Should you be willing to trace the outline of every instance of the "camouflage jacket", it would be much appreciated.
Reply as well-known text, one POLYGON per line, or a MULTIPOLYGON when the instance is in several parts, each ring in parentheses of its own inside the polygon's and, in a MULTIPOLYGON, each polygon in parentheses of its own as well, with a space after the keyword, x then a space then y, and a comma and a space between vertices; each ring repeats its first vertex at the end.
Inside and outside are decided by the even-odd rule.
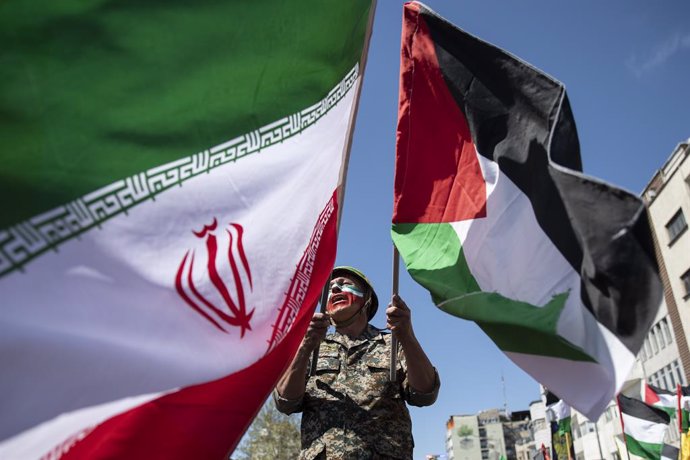
POLYGON ((315 376, 306 376, 306 387, 304 396, 298 400, 287 400, 274 392, 274 399, 279 410, 284 413, 303 412, 302 419, 300 459, 377 459, 381 458, 412 459, 413 444, 410 416, 405 402, 417 406, 432 405, 438 395, 439 379, 437 373, 434 389, 426 394, 416 392, 408 385, 405 359, 401 350, 398 354, 397 382, 391 383, 389 377, 389 368, 391 335, 369 325, 360 337, 353 339, 336 332, 328 334, 320 346, 315 376))

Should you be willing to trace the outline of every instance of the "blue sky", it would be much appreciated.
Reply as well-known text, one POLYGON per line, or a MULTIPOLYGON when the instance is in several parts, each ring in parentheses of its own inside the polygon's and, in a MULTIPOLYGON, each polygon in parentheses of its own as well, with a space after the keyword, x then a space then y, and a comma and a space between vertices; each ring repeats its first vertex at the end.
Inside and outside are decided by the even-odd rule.
MULTIPOLYGON (((427 0, 426 4, 454 24, 516 55, 566 84, 578 129, 585 172, 639 194, 657 169, 661 168, 677 143, 690 137, 690 4, 683 0, 646 1, 624 0, 567 2, 555 0, 498 1, 494 0, 440 1, 427 0)), ((379 0, 377 9, 352 149, 339 240, 337 263, 358 266, 372 279, 380 298, 390 297, 392 245, 390 238, 402 3, 394 0, 379 0)), ((537 383, 508 360, 474 324, 447 315, 435 309, 427 292, 413 282, 401 266, 400 293, 412 308, 415 333, 441 374, 442 386, 438 402, 430 408, 411 409, 416 446, 415 459, 444 451, 445 423, 452 414, 474 413, 480 410, 504 406, 502 375, 505 380, 505 394, 509 410, 523 410, 539 396, 537 383)), ((383 305, 372 324, 384 327, 383 305)))

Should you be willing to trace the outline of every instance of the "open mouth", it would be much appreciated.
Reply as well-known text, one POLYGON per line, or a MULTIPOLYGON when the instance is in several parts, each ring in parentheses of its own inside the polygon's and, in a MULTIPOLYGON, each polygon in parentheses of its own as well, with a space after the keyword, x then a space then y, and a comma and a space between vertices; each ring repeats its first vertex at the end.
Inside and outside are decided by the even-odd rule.
POLYGON ((338 294, 333 294, 331 297, 331 304, 335 306, 348 301, 348 299, 346 295, 341 293, 336 293, 338 294))

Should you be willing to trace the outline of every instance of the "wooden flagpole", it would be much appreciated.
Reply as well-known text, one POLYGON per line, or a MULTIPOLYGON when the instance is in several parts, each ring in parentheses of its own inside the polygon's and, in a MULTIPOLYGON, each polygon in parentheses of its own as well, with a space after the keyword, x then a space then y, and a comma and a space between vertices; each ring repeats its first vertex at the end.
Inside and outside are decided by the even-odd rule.
MULTIPOLYGON (((394 334, 392 334, 391 343, 390 366, 389 373, 391 382, 395 382, 397 379, 397 363, 398 341, 394 334)), ((396 246, 393 244, 392 278, 392 295, 394 296, 398 294, 399 280, 399 254, 396 246)))

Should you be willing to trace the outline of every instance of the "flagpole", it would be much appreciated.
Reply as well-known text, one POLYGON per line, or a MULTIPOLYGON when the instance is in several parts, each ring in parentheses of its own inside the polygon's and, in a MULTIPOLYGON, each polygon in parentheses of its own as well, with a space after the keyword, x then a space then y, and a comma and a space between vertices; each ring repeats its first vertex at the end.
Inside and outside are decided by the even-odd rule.
POLYGON ((681 399, 682 395, 681 394, 681 385, 682 384, 678 383, 676 388, 677 392, 676 394, 677 398, 677 410, 676 415, 677 413, 678 427, 678 431, 681 436, 681 447, 682 445, 682 415, 681 408, 682 410, 681 399))
MULTIPOLYGON (((331 279, 331 275, 329 275, 326 283, 323 288, 320 301, 320 313, 324 314, 326 311, 326 307, 331 279)), ((313 352, 311 361, 310 372, 310 376, 315 375, 316 371, 317 362, 320 348, 320 345, 317 345, 313 352)))
POLYGON ((359 106, 360 98, 367 61, 370 42, 373 29, 374 18, 377 5, 377 0, 372 0, 368 20, 368 24, 361 58, 359 63, 360 73, 357 84, 353 109, 350 114, 350 118, 348 122, 348 135, 344 149, 344 157, 339 176, 339 184, 341 184, 338 190, 338 209, 336 225, 336 234, 339 233, 341 219, 347 182, 347 177, 351 147, 353 140, 353 135, 359 106))
POLYGON ((598 420, 595 422, 594 422, 596 438, 597 438, 598 447, 601 459, 604 460, 603 452, 600 439, 598 427, 598 420))
MULTIPOLYGON (((358 111, 361 91, 366 65, 377 3, 377 0, 372 0, 368 19, 368 23, 365 36, 362 53, 359 64, 360 71, 359 80, 357 84, 353 110, 351 111, 347 130, 348 134, 344 148, 344 157, 339 176, 339 186, 337 195, 338 199, 338 208, 336 222, 336 236, 339 232, 344 202, 345 192, 347 180, 347 174, 355 124, 358 111)), ((320 312, 325 314, 325 309, 329 287, 330 287, 331 276, 330 274, 322 291, 320 312)), ((314 375, 320 347, 318 344, 313 353, 310 372, 310 375, 314 375)))
MULTIPOLYGON (((392 333, 391 342, 390 367, 389 372, 391 382, 395 382, 397 379, 397 360, 398 342, 396 336, 392 333)), ((392 295, 394 296, 398 294, 399 280, 399 254, 396 246, 393 244, 392 278, 392 295)))
POLYGON ((565 433, 566 442, 567 456, 568 460, 574 460, 572 457, 571 452, 571 448, 570 448, 572 441, 568 432, 565 433))
POLYGON ((619 417, 621 424, 622 432, 622 436, 623 442, 627 456, 627 460, 631 460, 626 438, 625 433, 625 428, 623 420, 623 416, 622 411, 620 406, 620 402, 618 396, 616 396, 616 402, 619 412, 619 417))

